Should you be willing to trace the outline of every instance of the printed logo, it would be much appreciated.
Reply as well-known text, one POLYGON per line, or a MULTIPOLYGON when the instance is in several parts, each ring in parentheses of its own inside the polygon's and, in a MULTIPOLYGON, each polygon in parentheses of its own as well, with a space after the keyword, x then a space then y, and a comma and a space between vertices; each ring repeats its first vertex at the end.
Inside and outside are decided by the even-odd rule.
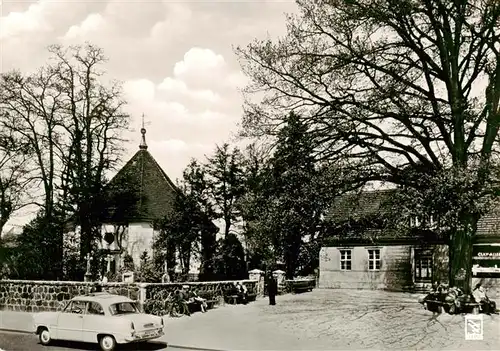
POLYGON ((483 316, 481 315, 466 315, 465 318, 465 339, 468 340, 483 340, 483 316))

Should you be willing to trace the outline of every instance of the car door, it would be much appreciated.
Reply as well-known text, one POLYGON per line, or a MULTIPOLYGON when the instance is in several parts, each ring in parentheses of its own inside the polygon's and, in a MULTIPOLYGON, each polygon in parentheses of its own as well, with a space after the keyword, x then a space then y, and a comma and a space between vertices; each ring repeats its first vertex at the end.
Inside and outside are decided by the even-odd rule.
POLYGON ((82 331, 83 337, 83 341, 88 342, 97 342, 97 334, 101 332, 107 331, 103 329, 106 324, 105 322, 106 318, 104 310, 101 304, 94 301, 89 301, 87 307, 87 312, 83 318, 83 326, 82 331))
POLYGON ((63 312, 59 314, 57 323, 58 327, 58 331, 57 335, 58 339, 64 340, 81 341, 82 339, 82 335, 83 319, 86 307, 86 301, 74 301, 76 300, 70 302, 63 312))

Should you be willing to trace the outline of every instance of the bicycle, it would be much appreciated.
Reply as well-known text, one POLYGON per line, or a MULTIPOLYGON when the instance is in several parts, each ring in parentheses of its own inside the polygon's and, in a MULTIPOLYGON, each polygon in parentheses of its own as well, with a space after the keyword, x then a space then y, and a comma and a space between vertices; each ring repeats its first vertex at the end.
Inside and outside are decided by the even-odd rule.
POLYGON ((186 302, 181 300, 177 297, 173 297, 171 293, 169 293, 165 302, 166 307, 168 303, 167 314, 170 316, 176 318, 180 317, 183 315, 190 315, 189 309, 187 304, 186 302))
POLYGON ((213 298, 214 300, 218 300, 218 305, 220 306, 224 306, 226 302, 225 301, 225 294, 223 289, 222 286, 219 285, 215 290, 213 294, 213 298))

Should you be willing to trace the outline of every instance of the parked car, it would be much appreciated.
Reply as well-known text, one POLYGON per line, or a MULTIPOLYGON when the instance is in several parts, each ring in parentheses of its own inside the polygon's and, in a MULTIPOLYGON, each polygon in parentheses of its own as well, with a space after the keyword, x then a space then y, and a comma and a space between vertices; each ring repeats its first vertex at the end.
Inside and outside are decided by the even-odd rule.
POLYGON ((427 310, 439 313, 445 312, 452 314, 467 312, 471 312, 475 314, 479 313, 479 304, 476 303, 472 295, 463 293, 459 288, 453 288, 439 292, 432 292, 419 301, 423 306, 427 310))
POLYGON ((117 344, 122 344, 134 342, 140 342, 158 338, 164 335, 164 323, 161 317, 142 313, 136 303, 127 297, 105 293, 94 293, 76 297, 69 301, 63 310, 58 312, 40 312, 35 314, 33 318, 34 326, 34 332, 38 335, 41 344, 47 345, 53 340, 65 340, 94 343, 98 342, 102 351, 111 351, 115 349, 117 344))

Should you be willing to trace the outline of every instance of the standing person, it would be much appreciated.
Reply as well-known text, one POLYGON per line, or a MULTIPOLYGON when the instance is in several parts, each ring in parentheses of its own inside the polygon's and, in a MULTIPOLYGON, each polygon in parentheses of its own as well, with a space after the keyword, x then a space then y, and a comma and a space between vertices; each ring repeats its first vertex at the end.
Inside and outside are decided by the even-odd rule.
POLYGON ((242 282, 240 282, 242 297, 243 295, 243 304, 247 304, 248 302, 248 290, 244 283, 242 282))
POLYGON ((275 300, 277 292, 277 282, 271 272, 270 276, 269 274, 268 285, 269 305, 276 305, 276 300, 275 300))
POLYGON ((95 292, 102 292, 102 274, 99 274, 97 281, 96 288, 95 292))

